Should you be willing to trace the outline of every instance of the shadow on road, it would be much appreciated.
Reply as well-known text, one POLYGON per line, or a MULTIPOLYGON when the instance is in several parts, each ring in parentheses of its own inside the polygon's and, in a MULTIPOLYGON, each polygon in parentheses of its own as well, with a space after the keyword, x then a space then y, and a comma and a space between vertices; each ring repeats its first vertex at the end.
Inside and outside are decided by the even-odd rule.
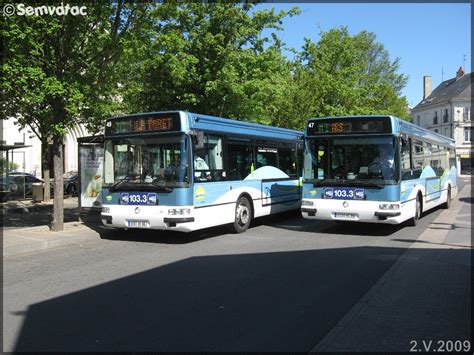
MULTIPOLYGON (((15 351, 221 351, 308 351, 319 342, 407 249, 378 247, 357 247, 306 251, 196 257, 190 258, 32 305, 27 310, 22 328, 16 343, 15 351)), ((400 351, 408 351, 411 337, 437 336, 441 339, 450 339, 451 335, 461 339, 470 314, 462 305, 467 301, 461 298, 461 305, 452 308, 447 319, 442 319, 449 327, 436 326, 444 334, 431 334, 429 325, 439 321, 438 314, 431 312, 415 312, 409 321, 419 324, 417 334, 406 335, 390 322, 383 322, 382 316, 373 320, 383 324, 375 334, 368 335, 373 342, 389 342, 395 338, 398 344, 406 344, 400 351)), ((428 292, 421 284, 402 297, 393 297, 394 302, 406 305, 411 293, 428 292)), ((431 250, 417 249, 415 253, 420 258, 431 250)), ((457 278, 469 277, 469 273, 462 269, 457 278)))
MULTIPOLYGON (((299 210, 287 215, 284 214, 266 217, 262 220, 262 224, 277 228, 285 229, 290 231, 312 233, 323 233, 339 235, 356 236, 385 237, 393 235, 406 228, 409 232, 410 228, 404 223, 398 225, 354 222, 344 222, 317 220, 306 219, 302 218, 299 210)), ((436 207, 423 213, 419 223, 426 223, 426 220, 431 219, 434 215, 442 207, 436 207)))
POLYGON ((463 197, 459 198, 459 200, 460 201, 472 204, 473 202, 474 204, 474 197, 463 197))
POLYGON ((186 233, 174 231, 139 229, 131 229, 127 230, 121 229, 117 229, 106 227, 99 221, 83 221, 90 228, 96 231, 102 239, 111 240, 116 240, 140 242, 146 243, 167 244, 185 244, 220 236, 229 233, 229 232, 226 226, 222 226, 186 233))
MULTIPOLYGON (((319 233, 353 236, 385 237, 394 235, 403 229, 408 227, 404 224, 396 225, 365 223, 324 221, 303 219, 299 210, 295 210, 258 218, 253 220, 249 231, 262 225, 294 232, 319 233)), ((113 240, 133 241, 146 243, 179 244, 183 244, 195 242, 200 240, 222 236, 229 233, 227 226, 219 226, 188 233, 172 231, 141 229, 133 229, 127 230, 110 228, 103 225, 98 217, 83 221, 90 228, 96 231, 102 239, 113 240)), ((423 214, 423 217, 428 216, 439 209, 435 208, 423 214)))
MULTIPOLYGON (((38 210, 34 210, 27 212, 16 212, 6 213, 1 220, 1 227, 6 228, 14 228, 31 227, 49 225, 52 219, 53 207, 52 205, 48 206, 45 206, 38 210)), ((78 221, 78 217, 79 215, 77 206, 73 208, 64 208, 64 222, 73 222, 78 221)))

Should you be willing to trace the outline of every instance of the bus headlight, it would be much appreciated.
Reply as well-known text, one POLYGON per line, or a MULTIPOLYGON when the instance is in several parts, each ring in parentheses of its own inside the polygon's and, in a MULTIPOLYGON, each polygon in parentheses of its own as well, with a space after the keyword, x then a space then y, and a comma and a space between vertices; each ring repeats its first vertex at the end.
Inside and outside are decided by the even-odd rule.
POLYGON ((379 209, 382 210, 398 210, 400 209, 400 205, 397 203, 381 203, 383 204, 379 204, 379 209))
POLYGON ((110 213, 110 208, 108 207, 102 207, 102 213, 110 213))
POLYGON ((168 209, 168 215, 188 215, 191 213, 191 209, 187 208, 171 208, 173 209, 168 209))
POLYGON ((305 206, 313 207, 314 205, 314 201, 308 200, 302 200, 302 204, 300 205, 305 206))

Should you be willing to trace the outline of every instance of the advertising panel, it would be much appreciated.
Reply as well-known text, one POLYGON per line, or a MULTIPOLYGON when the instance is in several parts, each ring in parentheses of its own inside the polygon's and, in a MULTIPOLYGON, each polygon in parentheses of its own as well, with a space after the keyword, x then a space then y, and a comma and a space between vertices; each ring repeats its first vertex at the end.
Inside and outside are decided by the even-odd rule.
POLYGON ((80 203, 81 208, 94 208, 92 207, 101 208, 101 197, 100 197, 103 181, 102 172, 103 174, 104 151, 103 146, 98 144, 79 145, 80 165, 81 169, 80 176, 81 180, 80 203))

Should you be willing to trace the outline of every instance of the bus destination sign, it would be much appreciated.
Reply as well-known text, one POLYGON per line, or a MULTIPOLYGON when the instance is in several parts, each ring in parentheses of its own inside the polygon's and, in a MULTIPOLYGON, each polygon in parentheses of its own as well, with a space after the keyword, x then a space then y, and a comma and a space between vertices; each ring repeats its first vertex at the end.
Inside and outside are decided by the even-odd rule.
POLYGON ((349 134, 384 133, 391 133, 391 121, 389 117, 358 117, 354 118, 334 118, 309 120, 307 127, 307 136, 318 135, 349 134))
POLYGON ((109 120, 106 124, 106 133, 111 134, 136 133, 140 133, 162 131, 180 131, 180 122, 178 113, 172 114, 161 114, 142 116, 126 116, 109 120))

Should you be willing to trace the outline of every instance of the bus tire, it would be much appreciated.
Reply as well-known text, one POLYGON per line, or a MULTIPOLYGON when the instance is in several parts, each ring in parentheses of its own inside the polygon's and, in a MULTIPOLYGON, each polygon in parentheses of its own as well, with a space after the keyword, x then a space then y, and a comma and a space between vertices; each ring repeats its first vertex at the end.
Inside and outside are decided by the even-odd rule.
POLYGON ((422 204, 420 194, 418 194, 416 200, 415 215, 411 218, 408 221, 408 225, 411 226, 416 226, 421 215, 422 211, 422 204))
POLYGON ((248 228, 251 222, 252 218, 252 208, 250 203, 247 197, 241 196, 237 201, 236 205, 235 214, 235 218, 234 222, 230 226, 231 232, 236 233, 241 233, 245 232, 248 228))
POLYGON ((449 209, 451 204, 451 187, 452 186, 448 185, 447 194, 447 198, 446 202, 442 205, 442 208, 447 209, 449 209))

